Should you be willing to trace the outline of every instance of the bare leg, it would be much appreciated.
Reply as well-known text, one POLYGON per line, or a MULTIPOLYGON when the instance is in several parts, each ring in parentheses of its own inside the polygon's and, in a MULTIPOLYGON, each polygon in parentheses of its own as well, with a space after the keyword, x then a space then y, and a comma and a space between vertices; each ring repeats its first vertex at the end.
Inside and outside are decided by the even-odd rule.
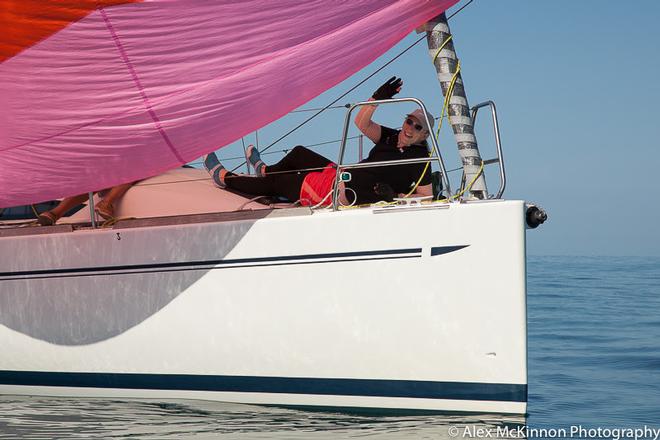
POLYGON ((108 193, 96 206, 96 211, 103 217, 107 219, 113 216, 114 212, 114 202, 119 199, 133 186, 134 182, 123 184, 111 188, 108 193))
POLYGON ((102 202, 104 202, 112 206, 116 200, 120 198, 133 186, 134 182, 131 183, 122 184, 111 188, 107 195, 104 197, 102 202))
POLYGON ((84 202, 88 196, 87 194, 82 194, 80 195, 64 198, 54 209, 41 213, 38 217, 38 223, 43 226, 52 225, 56 223, 64 214, 72 208, 84 202))
POLYGON ((89 194, 82 194, 77 196, 69 197, 64 199, 54 208, 50 212, 58 219, 62 216, 68 211, 74 207, 83 203, 87 200, 89 194))

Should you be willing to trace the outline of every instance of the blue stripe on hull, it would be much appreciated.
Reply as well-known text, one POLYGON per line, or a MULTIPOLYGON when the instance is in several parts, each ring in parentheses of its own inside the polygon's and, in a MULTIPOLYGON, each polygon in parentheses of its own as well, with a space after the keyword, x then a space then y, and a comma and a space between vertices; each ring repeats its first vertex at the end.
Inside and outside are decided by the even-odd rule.
MULTIPOLYGON (((388 259, 421 258, 422 248, 406 248, 402 249, 378 250, 330 253, 245 258, 241 259, 228 259, 176 262, 153 263, 128 265, 43 269, 7 272, 0 272, 0 281, 56 278, 81 277, 88 276, 134 274, 156 272, 164 272, 229 268, 303 264, 314 264, 333 263, 345 261, 360 261, 388 259)), ((431 247, 431 256, 442 255, 470 246, 468 245, 453 246, 431 247)))
MULTIPOLYGON (((422 248, 408 248, 406 249, 380 250, 361 251, 337 253, 327 253, 262 257, 247 258, 176 262, 107 266, 47 269, 7 272, 0 272, 0 278, 10 277, 67 274, 89 274, 93 276, 108 272, 147 270, 159 270, 179 268, 186 270, 191 270, 231 265, 250 264, 270 264, 278 262, 285 264, 293 264, 297 262, 324 259, 395 256, 412 256, 421 257, 422 248)), ((320 264, 325 261, 316 261, 320 264)))
POLYGON ((323 378, 237 376, 158 374, 106 373, 38 372, 33 371, 0 371, 0 385, 102 388, 235 392, 306 394, 356 396, 391 397, 488 401, 527 402, 527 384, 512 384, 465 382, 446 382, 399 380, 323 378))
POLYGON ((452 252, 463 249, 469 246, 470 245, 459 245, 458 246, 454 246, 432 247, 431 250, 431 256, 434 256, 446 254, 452 252))

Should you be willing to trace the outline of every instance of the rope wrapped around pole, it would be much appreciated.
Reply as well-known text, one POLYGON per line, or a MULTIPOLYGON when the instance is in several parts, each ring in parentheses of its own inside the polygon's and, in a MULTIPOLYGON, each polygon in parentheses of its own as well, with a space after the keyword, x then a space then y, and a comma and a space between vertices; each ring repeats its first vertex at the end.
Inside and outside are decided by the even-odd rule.
POLYGON ((459 70, 459 64, 446 16, 444 12, 427 23, 425 27, 430 56, 436 69, 438 78, 444 97, 449 92, 452 79, 456 76, 453 92, 449 98, 448 113, 448 119, 453 131, 467 182, 474 181, 470 189, 471 196, 480 199, 487 199, 487 187, 482 171, 482 161, 474 131, 474 126, 462 78, 459 70))

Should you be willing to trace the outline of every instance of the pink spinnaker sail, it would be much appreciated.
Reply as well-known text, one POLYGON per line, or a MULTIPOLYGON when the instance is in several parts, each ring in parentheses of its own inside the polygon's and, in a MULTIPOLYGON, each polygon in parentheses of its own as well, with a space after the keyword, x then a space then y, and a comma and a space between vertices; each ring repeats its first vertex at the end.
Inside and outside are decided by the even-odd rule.
MULTIPOLYGON (((52 3, 80 4, 73 14, 54 24, 50 15, 35 13, 26 20, 11 20, 22 31, 0 31, 0 135, 0 207, 27 204, 100 189, 154 175, 193 160, 273 121, 353 74, 393 46, 415 28, 453 5, 458 0, 275 0, 271 1, 169 0, 138 1, 132 0, 70 0, 52 3), (49 23, 41 27, 40 17, 48 17, 49 23)), ((2 8, 16 8, 13 14, 22 14, 32 0, 8 1, 2 8)), ((39 9, 64 7, 39 3, 39 9)))

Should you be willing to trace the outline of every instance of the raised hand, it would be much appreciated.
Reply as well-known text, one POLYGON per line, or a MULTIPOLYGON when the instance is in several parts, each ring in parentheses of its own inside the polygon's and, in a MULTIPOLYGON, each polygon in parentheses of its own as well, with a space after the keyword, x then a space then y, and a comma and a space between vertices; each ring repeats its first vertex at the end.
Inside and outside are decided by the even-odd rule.
POLYGON ((403 84, 402 79, 397 77, 393 76, 386 82, 377 89, 371 97, 376 100, 390 99, 399 92, 403 84))

